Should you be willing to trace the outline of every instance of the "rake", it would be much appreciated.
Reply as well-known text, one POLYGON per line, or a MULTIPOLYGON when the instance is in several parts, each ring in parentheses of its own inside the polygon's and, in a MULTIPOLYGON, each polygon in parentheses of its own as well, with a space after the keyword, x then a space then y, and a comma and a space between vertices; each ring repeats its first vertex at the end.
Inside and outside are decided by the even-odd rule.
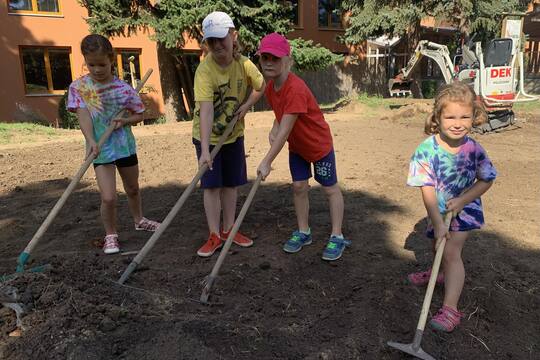
POLYGON ((219 256, 209 276, 205 280, 205 284, 199 301, 204 304, 208 304, 208 298, 210 294, 211 287, 217 278, 219 271, 230 248, 233 240, 241 225, 247 211, 262 180, 262 175, 259 173, 257 178, 254 183, 235 222, 223 247, 220 252, 219 256))
MULTIPOLYGON (((80 168, 62 195, 34 235, 33 237, 24 250, 19 256, 17 262, 17 267, 16 272, 19 273, 24 271, 24 267, 30 257, 33 250, 40 240, 67 200, 94 159, 94 155, 90 154, 80 168)), ((115 123, 112 121, 110 125, 98 141, 98 148, 100 148, 110 136, 115 129, 115 123)), ((137 93, 139 93, 152 73, 152 69, 149 69, 139 83, 135 89, 137 93)), ((113 119, 117 117, 125 117, 128 111, 123 109, 116 113, 113 119)), ((29 270, 33 272, 41 272, 44 270, 44 266, 39 266, 29 270)))
MULTIPOLYGON (((446 238, 442 238, 436 252, 428 285, 422 307, 420 316, 413 341, 414 342, 406 344, 388 341, 387 344, 392 347, 424 360, 437 360, 421 348, 421 343, 429 309, 440 265, 446 242, 446 238)), ((452 213, 450 212, 444 215, 445 228, 449 228, 452 217, 452 213)))

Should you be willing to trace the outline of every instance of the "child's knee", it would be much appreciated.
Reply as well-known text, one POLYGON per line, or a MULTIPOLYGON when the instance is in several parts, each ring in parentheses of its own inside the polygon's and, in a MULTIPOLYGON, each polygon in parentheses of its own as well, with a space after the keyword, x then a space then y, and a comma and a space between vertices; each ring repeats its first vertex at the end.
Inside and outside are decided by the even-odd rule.
POLYGON ((126 186, 124 189, 128 197, 134 197, 139 195, 140 190, 138 184, 134 186, 126 186))
POLYGON ((297 182, 293 182, 293 190, 295 195, 302 195, 307 193, 309 189, 309 185, 307 181, 295 181, 297 182))
POLYGON ((103 194, 102 192, 101 197, 101 201, 103 205, 108 206, 115 206, 117 198, 115 193, 107 194, 103 194))
POLYGON ((334 195, 336 195, 341 194, 341 190, 338 184, 337 183, 331 186, 324 186, 323 188, 326 195, 330 197, 334 195))

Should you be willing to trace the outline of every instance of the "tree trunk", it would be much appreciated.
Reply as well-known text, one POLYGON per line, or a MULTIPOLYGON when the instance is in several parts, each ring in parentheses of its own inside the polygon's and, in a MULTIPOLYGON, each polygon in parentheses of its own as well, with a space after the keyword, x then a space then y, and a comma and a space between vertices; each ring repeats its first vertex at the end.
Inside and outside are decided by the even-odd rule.
POLYGON ((172 122, 189 119, 188 113, 185 108, 181 90, 182 84, 177 72, 175 64, 176 61, 174 55, 171 54, 171 50, 166 48, 164 45, 158 42, 157 46, 160 75, 160 80, 163 94, 166 122, 172 122))

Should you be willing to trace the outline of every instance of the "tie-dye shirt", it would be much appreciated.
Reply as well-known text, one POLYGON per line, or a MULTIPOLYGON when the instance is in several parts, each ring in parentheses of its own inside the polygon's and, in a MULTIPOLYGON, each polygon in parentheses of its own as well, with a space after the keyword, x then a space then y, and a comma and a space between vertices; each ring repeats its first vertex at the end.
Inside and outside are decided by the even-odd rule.
MULTIPOLYGON (((76 112, 78 108, 84 108, 88 110, 92 121, 94 138, 97 142, 109 126, 111 121, 120 110, 125 109, 129 110, 133 113, 140 113, 144 112, 144 106, 140 98, 134 89, 126 83, 115 76, 111 82, 106 84, 102 84, 93 80, 89 75, 85 75, 72 83, 69 88, 67 106, 68 111, 76 112)), ((95 164, 109 163, 121 158, 128 157, 136 153, 136 146, 134 137, 131 130, 131 126, 124 126, 114 131, 109 138, 103 145, 98 156, 94 161, 95 164)))
MULTIPOLYGON (((434 135, 430 136, 419 145, 411 159, 407 185, 416 187, 431 186, 435 188, 440 213, 444 213, 447 201, 457 197, 474 184, 476 180, 493 181, 497 175, 496 171, 485 151, 477 142, 466 136, 457 154, 452 154, 439 145, 434 135)), ((454 231, 466 231, 480 228, 484 223, 481 200, 479 197, 465 206, 452 222, 450 229, 454 231)), ((428 228, 428 235, 432 229, 431 223, 428 228)))

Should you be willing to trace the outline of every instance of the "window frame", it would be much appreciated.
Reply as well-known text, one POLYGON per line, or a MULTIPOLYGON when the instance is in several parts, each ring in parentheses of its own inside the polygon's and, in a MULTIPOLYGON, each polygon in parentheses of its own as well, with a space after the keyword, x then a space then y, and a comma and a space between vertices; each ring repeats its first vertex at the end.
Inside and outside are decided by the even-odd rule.
MULTIPOLYGON (((142 71, 143 67, 142 58, 142 48, 113 48, 116 58, 116 63, 117 75, 119 79, 123 81, 124 71, 122 63, 122 53, 124 52, 128 52, 137 53, 139 58, 139 68, 138 70, 141 78, 143 77, 143 73, 142 71)), ((131 81, 127 84, 131 85, 131 81)))
MULTIPOLYGON (((342 24, 343 18, 343 12, 339 15, 340 19, 339 26, 337 27, 333 27, 332 24, 332 16, 333 12, 337 10, 337 8, 333 8, 332 11, 327 11, 326 22, 326 23, 323 27, 319 22, 319 12, 321 7, 320 6, 321 0, 317 0, 317 25, 319 30, 323 30, 344 31, 343 22, 342 24)), ((334 0, 334 1, 342 3, 341 2, 341 0, 334 0)), ((325 1, 331 1, 333 0, 322 0, 325 1)))
POLYGON ((53 46, 19 45, 19 53, 21 69, 22 74, 24 91, 26 96, 40 96, 63 95, 67 89, 61 90, 54 90, 53 83, 52 71, 50 63, 49 50, 66 50, 68 53, 70 65, 71 80, 72 82, 74 78, 73 67, 72 50, 70 46, 53 46), (47 84, 47 91, 41 92, 28 92, 27 86, 23 50, 25 49, 44 49, 44 54, 43 52, 47 84))
POLYGON ((31 5, 33 10, 10 10, 10 0, 6 0, 8 14, 13 15, 27 15, 50 16, 62 16, 63 14, 62 0, 56 0, 58 7, 58 12, 46 11, 38 11, 38 0, 30 0, 31 5))

